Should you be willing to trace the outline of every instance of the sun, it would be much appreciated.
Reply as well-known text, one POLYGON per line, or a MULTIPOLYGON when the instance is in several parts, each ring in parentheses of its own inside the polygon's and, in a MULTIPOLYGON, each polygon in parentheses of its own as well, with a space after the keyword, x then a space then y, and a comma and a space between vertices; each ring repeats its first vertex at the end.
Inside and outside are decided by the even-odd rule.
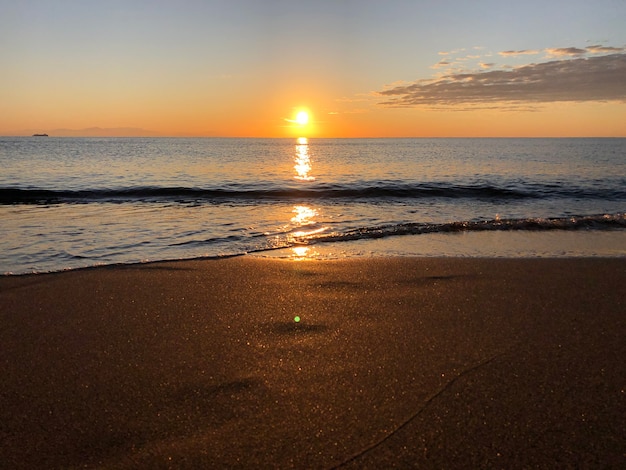
POLYGON ((295 119, 296 123, 302 126, 306 125, 309 121, 309 116, 307 112, 305 111, 299 111, 297 114, 295 119))

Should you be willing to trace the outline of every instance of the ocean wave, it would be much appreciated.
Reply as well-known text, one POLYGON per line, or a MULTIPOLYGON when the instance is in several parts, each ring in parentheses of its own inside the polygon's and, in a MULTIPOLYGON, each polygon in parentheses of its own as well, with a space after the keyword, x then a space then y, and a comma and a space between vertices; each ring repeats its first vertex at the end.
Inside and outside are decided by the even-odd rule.
POLYGON ((626 183, 613 185, 565 186, 553 183, 541 183, 523 184, 517 183, 493 184, 489 183, 461 184, 432 182, 426 183, 389 183, 366 182, 355 184, 324 184, 310 185, 304 188, 258 184, 253 187, 231 188, 152 187, 108 188, 66 190, 35 188, 0 188, 0 204, 51 204, 105 202, 123 203, 128 202, 214 202, 268 200, 313 199, 317 200, 330 199, 367 200, 444 198, 497 200, 559 198, 571 198, 617 200, 626 200, 626 183))
POLYGON ((626 213, 584 216, 545 218, 498 219, 479 221, 461 221, 445 223, 408 223, 359 228, 341 233, 316 234, 304 237, 294 237, 295 244, 312 244, 330 242, 351 241, 363 239, 372 239, 404 235, 414 235, 438 233, 452 233, 490 231, 550 231, 561 230, 565 231, 580 230, 613 230, 626 229, 626 213))

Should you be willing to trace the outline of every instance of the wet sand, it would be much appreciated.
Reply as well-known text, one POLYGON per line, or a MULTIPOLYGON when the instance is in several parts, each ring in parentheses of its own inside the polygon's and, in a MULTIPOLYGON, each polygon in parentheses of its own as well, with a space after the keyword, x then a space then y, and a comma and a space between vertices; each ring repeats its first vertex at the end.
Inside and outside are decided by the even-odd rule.
POLYGON ((487 468, 624 467, 626 453, 626 259, 477 259, 389 258, 307 262, 267 260, 245 257, 87 269, 54 274, 0 277, 0 362, 2 369, 0 401, 0 468, 201 468, 230 467, 259 468, 487 468))

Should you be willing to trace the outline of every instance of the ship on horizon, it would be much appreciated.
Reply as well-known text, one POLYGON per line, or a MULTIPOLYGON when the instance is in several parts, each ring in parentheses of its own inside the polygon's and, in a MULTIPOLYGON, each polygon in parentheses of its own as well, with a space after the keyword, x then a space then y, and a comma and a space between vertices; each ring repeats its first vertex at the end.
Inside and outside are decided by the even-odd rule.
POLYGON ((46 133, 37 133, 33 134, 33 137, 46 137, 50 136, 46 133))

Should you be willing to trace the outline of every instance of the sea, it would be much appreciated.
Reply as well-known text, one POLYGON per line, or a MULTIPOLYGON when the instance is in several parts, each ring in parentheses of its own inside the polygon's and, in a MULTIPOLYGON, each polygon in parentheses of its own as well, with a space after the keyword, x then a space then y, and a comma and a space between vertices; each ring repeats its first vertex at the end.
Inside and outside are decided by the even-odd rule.
POLYGON ((626 257, 626 138, 458 138, 354 139, 292 138, 76 138, 52 137, 0 137, 0 275, 63 271, 90 266, 246 255, 292 260, 387 256, 488 257, 626 257))

